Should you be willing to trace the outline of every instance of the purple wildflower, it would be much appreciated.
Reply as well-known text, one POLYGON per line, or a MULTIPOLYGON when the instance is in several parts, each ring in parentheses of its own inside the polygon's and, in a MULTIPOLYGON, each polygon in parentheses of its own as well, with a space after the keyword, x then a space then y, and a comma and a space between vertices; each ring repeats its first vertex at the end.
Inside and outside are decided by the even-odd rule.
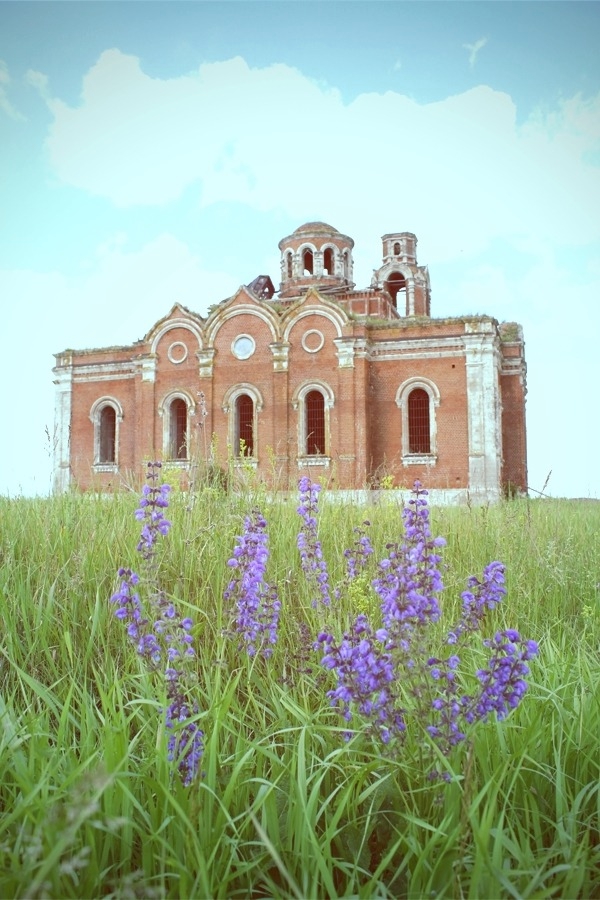
POLYGON ((527 662, 538 654, 538 644, 534 641, 522 639, 516 630, 508 629, 497 633, 493 639, 484 641, 484 645, 490 649, 492 653, 488 666, 478 671, 477 676, 481 685, 480 693, 472 707, 466 714, 467 721, 484 720, 494 711, 499 719, 504 719, 512 709, 517 707, 527 689, 526 677, 529 673, 527 662))
POLYGON ((197 776, 203 751, 203 740, 204 734, 192 717, 198 713, 197 703, 190 707, 184 695, 179 692, 177 674, 167 671, 167 689, 170 702, 165 714, 165 723, 169 733, 167 745, 167 753, 169 762, 174 763, 184 786, 189 786, 197 776))
POLYGON ((148 463, 148 483, 144 486, 136 518, 143 523, 137 549, 143 560, 144 579, 129 569, 119 569, 119 575, 122 580, 119 589, 111 598, 118 606, 114 615, 127 624, 127 633, 139 656, 153 672, 163 666, 169 704, 166 711, 166 727, 173 730, 176 721, 179 726, 168 738, 168 757, 187 786, 197 774, 202 748, 202 733, 195 723, 186 719, 198 711, 195 704, 189 704, 185 699, 193 679, 188 667, 195 654, 191 632, 194 622, 188 617, 182 618, 173 602, 159 586, 155 560, 156 546, 159 537, 167 534, 171 526, 162 511, 168 507, 170 486, 158 483, 160 462, 148 463), (151 612, 144 613, 138 585, 144 583, 151 612))
POLYGON ((385 633, 373 632, 365 615, 359 615, 351 631, 345 633, 341 642, 337 644, 332 635, 325 633, 319 634, 316 648, 321 647, 325 653, 320 664, 334 672, 337 683, 335 688, 326 692, 331 702, 348 722, 352 719, 352 704, 362 716, 370 721, 372 730, 376 732, 384 743, 388 743, 393 736, 404 731, 405 727, 402 713, 397 707, 393 687, 395 676, 392 658, 389 653, 383 652, 382 643, 386 638, 385 633))
POLYGON ((267 657, 272 656, 272 645, 276 644, 280 606, 276 589, 264 581, 269 554, 268 545, 267 522, 258 510, 254 510, 251 516, 247 516, 244 521, 244 534, 238 538, 232 557, 227 564, 235 571, 224 593, 224 600, 235 602, 237 612, 235 623, 236 632, 245 642, 248 655, 254 656, 261 645, 263 655, 267 657))
POLYGON ((143 488, 139 506, 134 516, 143 523, 139 542, 137 548, 143 558, 149 562, 153 559, 158 538, 167 534, 171 526, 171 522, 164 517, 163 510, 168 507, 171 486, 167 484, 158 484, 161 465, 160 461, 148 463, 147 482, 143 488))
POLYGON ((461 694, 457 670, 461 659, 455 654, 444 660, 433 658, 427 660, 431 677, 434 681, 437 689, 437 695, 431 702, 430 720, 431 724, 427 726, 427 731, 436 742, 444 754, 448 755, 451 749, 466 738, 463 729, 462 718, 466 704, 470 701, 469 697, 461 694))
MULTIPOLYGON (((318 484, 313 484, 309 478, 305 476, 299 480, 300 504, 296 510, 304 522, 297 538, 297 546, 300 553, 301 567, 308 581, 316 584, 321 601, 326 606, 330 605, 329 579, 326 562, 322 553, 321 543, 318 539, 317 532, 318 496, 322 487, 318 484)), ((317 606, 318 600, 314 599, 312 603, 313 607, 317 606)))
MULTIPOLYGON (((493 640, 483 642, 492 651, 489 665, 478 672, 479 691, 474 697, 464 692, 459 670, 461 662, 456 645, 448 658, 436 658, 427 652, 438 640, 436 630, 429 627, 440 619, 441 610, 436 596, 443 590, 437 550, 446 541, 431 537, 426 491, 415 481, 414 494, 404 512, 404 542, 387 545, 388 557, 380 563, 380 576, 372 583, 381 600, 382 628, 374 632, 364 614, 358 617, 352 630, 345 633, 338 645, 331 634, 320 633, 316 646, 325 650, 321 665, 335 673, 336 686, 326 694, 347 722, 357 713, 367 724, 367 728, 385 743, 404 734, 409 716, 427 731, 441 752, 446 756, 465 739, 469 726, 486 719, 493 711, 502 719, 518 705, 527 687, 528 662, 537 652, 536 642, 522 640, 518 632, 513 630, 498 632, 493 640)), ((496 607, 506 593, 503 564, 496 561, 486 566, 481 580, 471 576, 462 597, 463 606, 460 622, 448 633, 447 642, 454 645, 463 644, 480 628, 486 612, 496 607)), ((356 573, 356 565, 347 551, 348 577, 356 573)), ((449 773, 433 770, 430 777, 449 780, 449 773)))
POLYGON ((427 504, 427 491, 422 489, 420 483, 415 481, 413 497, 403 511, 405 538, 403 544, 393 543, 388 544, 389 555, 380 564, 381 576, 373 581, 373 587, 380 597, 383 621, 391 641, 408 650, 409 639, 415 628, 424 626, 439 619, 441 612, 435 595, 443 590, 442 578, 438 567, 441 558, 436 549, 446 544, 443 538, 432 538, 429 525, 429 512, 427 504))
MULTIPOLYGON (((370 539, 366 532, 365 527, 358 526, 353 529, 355 536, 353 547, 345 550, 343 555, 346 559, 346 576, 347 580, 353 580, 363 571, 367 564, 369 558, 374 552, 370 539)), ((370 522, 366 519, 362 526, 370 527, 370 522)))
POLYGON ((461 620, 448 634, 447 643, 456 644, 461 637, 479 630, 483 619, 487 611, 495 608, 506 594, 505 581, 505 566, 500 562, 494 561, 484 568, 482 581, 473 576, 469 578, 467 584, 468 589, 462 593, 462 613, 461 620))

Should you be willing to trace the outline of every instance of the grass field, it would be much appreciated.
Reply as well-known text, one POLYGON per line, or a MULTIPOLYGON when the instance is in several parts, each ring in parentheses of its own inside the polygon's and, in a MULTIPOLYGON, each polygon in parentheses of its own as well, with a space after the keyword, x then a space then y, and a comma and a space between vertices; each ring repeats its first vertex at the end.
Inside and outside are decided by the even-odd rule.
MULTIPOLYGON (((432 533, 446 538, 442 568, 445 589, 440 598, 444 620, 456 621, 466 579, 495 559, 506 564, 507 596, 489 616, 485 634, 512 627, 540 644, 523 701, 505 720, 480 723, 443 762, 450 782, 427 779, 427 760, 433 751, 417 722, 399 749, 386 748, 364 732, 344 741, 347 726, 325 697, 333 683, 312 643, 324 628, 341 636, 360 611, 377 620, 379 601, 366 576, 345 587, 329 607, 313 607, 310 586, 302 572, 296 542, 300 523, 295 500, 272 502, 259 491, 233 495, 209 487, 191 496, 173 493, 168 514, 174 525, 158 548, 161 585, 183 615, 193 618, 195 692, 204 739, 201 776, 187 788, 172 775, 165 751, 164 686, 136 654, 111 601, 120 566, 138 567, 137 494, 0 500, 0 898, 164 898, 355 897, 588 898, 600 896, 600 504, 582 501, 514 501, 488 508, 432 509, 432 533), (246 516, 257 505, 269 523, 268 579, 278 584, 281 607, 278 640, 271 657, 248 656, 231 637, 231 610, 222 598, 232 571, 227 565, 246 516)), ((389 542, 402 539, 401 508, 394 502, 364 507, 327 503, 322 495, 318 531, 332 584, 344 582, 344 550, 353 544, 353 528, 369 517, 375 569, 389 542)))

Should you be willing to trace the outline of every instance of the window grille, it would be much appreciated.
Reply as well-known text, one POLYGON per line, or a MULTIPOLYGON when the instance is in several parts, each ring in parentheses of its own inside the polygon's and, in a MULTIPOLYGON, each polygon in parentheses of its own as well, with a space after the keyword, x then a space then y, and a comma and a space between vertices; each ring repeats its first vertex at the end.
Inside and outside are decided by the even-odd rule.
POLYGON ((99 464, 114 464, 116 460, 116 413, 114 407, 106 405, 101 409, 100 417, 99 464))
POLYGON ((178 398, 173 400, 170 406, 170 438, 169 455, 171 459, 178 459, 182 460, 187 458, 187 405, 183 399, 178 398))
POLYGON ((326 450, 325 443, 325 403, 323 394, 317 390, 313 390, 307 393, 305 400, 306 432, 306 455, 313 455, 325 454, 326 450))
POLYGON ((254 403, 251 397, 246 394, 241 394, 236 400, 235 406, 236 412, 236 436, 234 452, 235 456, 254 456, 254 403))
POLYGON ((427 454, 431 452, 430 420, 430 399, 428 394, 423 388, 416 388, 409 394, 408 400, 409 453, 422 454, 427 454))

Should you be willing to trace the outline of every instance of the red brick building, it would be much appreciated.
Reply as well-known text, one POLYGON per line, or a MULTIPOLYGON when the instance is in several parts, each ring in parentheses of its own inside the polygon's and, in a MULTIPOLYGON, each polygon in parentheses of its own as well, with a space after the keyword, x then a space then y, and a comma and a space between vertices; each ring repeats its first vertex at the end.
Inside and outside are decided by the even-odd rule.
POLYGON ((501 325, 490 316, 431 317, 428 269, 417 264, 415 235, 405 232, 382 236, 383 259, 368 288, 356 291, 353 281, 353 240, 325 223, 311 221, 281 240, 281 282, 277 292, 269 276, 261 276, 212 308, 205 318, 177 304, 142 339, 134 345, 58 353, 55 366, 57 447, 54 487, 111 488, 140 475, 147 460, 160 458, 192 479, 206 464, 255 470, 256 475, 277 489, 295 488, 299 475, 308 474, 341 491, 358 491, 378 486, 409 487, 418 477, 438 501, 495 500, 506 490, 526 491, 525 365, 522 329, 515 323, 501 325))

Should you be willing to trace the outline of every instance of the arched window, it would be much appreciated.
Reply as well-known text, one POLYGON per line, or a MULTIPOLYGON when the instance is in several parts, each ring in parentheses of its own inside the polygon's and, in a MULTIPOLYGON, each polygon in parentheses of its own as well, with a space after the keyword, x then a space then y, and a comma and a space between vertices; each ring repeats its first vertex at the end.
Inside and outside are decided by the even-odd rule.
POLYGON ((250 383, 240 383, 230 387, 226 392, 223 399, 222 410, 228 416, 227 434, 227 442, 229 451, 235 462, 239 462, 243 459, 251 461, 254 466, 258 465, 259 449, 259 436, 258 417, 263 407, 263 399, 259 390, 250 383))
POLYGON ((119 448, 119 434, 120 424, 123 418, 123 410, 118 400, 113 397, 101 397, 93 404, 90 413, 90 417, 94 430, 94 469, 101 471, 116 471, 118 466, 119 448))
POLYGON ((331 462, 330 455, 330 412, 334 405, 335 399, 333 391, 327 383, 319 380, 299 385, 294 392, 291 400, 293 408, 297 411, 298 457, 299 466, 308 465, 316 465, 329 466, 331 462))
POLYGON ((304 275, 312 275, 314 272, 314 267, 313 252, 309 249, 305 249, 303 253, 303 265, 304 275))
POLYGON ((327 248, 324 250, 323 263, 324 274, 330 275, 334 275, 334 256, 332 248, 327 248))
POLYGON ((243 456, 254 457, 254 402, 251 396, 245 393, 239 395, 235 401, 235 432, 234 455, 238 457, 243 456))
POLYGON ((422 454, 429 454, 431 450, 430 415, 430 399, 428 394, 423 388, 414 388, 408 396, 408 420, 409 442, 409 453, 422 454))
POLYGON ((421 376, 415 376, 404 382, 397 391, 396 402, 401 411, 402 435, 402 458, 404 465, 425 463, 429 465, 435 464, 437 457, 437 440, 436 409, 440 402, 440 393, 434 382, 421 376))
POLYGON ((324 455, 326 450, 325 407, 325 399, 320 390, 311 390, 306 394, 305 401, 305 426, 306 444, 305 453, 308 455, 324 455))
POLYGON ((110 464, 114 465, 116 462, 116 425, 117 419, 116 412, 113 406, 109 405, 104 405, 100 411, 99 420, 99 443, 98 463, 102 465, 110 464))
POLYGON ((169 408, 169 434, 168 457, 174 460, 184 460, 188 458, 188 411, 186 401, 180 398, 176 398, 171 401, 169 408))
POLYGON ((393 272, 386 282, 385 286, 392 299, 394 305, 398 310, 399 302, 398 294, 400 293, 405 296, 406 290, 406 281, 404 275, 399 272, 393 272))
POLYGON ((399 256, 400 254, 400 243, 396 242, 393 247, 393 255, 395 256, 399 256))

